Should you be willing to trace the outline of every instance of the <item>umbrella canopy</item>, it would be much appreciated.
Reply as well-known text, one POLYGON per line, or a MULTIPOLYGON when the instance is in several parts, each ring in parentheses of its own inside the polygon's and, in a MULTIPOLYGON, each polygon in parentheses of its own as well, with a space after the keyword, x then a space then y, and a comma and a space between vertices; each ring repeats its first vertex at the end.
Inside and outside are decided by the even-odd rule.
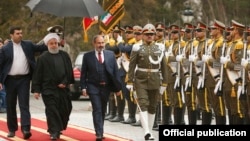
POLYGON ((33 11, 37 11, 47 13, 60 17, 91 17, 103 15, 105 12, 101 6, 100 6, 96 0, 31 0, 25 5, 27 6, 31 9, 32 13, 33 11))

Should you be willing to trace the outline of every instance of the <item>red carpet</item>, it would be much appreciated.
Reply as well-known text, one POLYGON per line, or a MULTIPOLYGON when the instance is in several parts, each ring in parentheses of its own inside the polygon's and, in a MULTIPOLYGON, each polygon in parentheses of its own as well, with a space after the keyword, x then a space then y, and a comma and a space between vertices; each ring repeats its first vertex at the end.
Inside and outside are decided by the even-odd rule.
MULTIPOLYGON (((58 141, 95 141, 95 133, 94 131, 90 129, 77 126, 73 125, 68 125, 68 126, 67 130, 63 131, 63 133, 58 141)), ((28 140, 33 141, 43 141, 50 140, 49 135, 47 132, 47 125, 45 119, 40 119, 32 118, 32 128, 31 126, 32 137, 28 140)), ((19 125, 19 129, 16 133, 16 136, 13 138, 7 138, 8 131, 6 123, 6 119, 2 118, 0 118, 0 140, 2 141, 6 140, 7 141, 24 141, 20 128, 20 122, 19 125)), ((103 141, 130 141, 129 139, 125 139, 120 137, 108 134, 104 134, 105 138, 103 141)))

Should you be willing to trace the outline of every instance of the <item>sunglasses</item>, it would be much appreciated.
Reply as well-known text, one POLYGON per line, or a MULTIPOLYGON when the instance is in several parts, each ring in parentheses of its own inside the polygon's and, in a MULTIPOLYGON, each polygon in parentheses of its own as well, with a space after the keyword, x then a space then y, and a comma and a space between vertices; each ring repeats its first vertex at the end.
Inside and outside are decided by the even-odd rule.
POLYGON ((216 30, 218 28, 210 28, 210 30, 216 30))
POLYGON ((153 33, 144 33, 144 35, 149 36, 153 36, 155 34, 153 33))
POLYGON ((141 35, 141 33, 137 32, 135 32, 134 35, 141 35))
POLYGON ((112 33, 122 33, 119 31, 115 31, 112 33))
POLYGON ((191 30, 190 29, 186 29, 185 32, 187 33, 191 33, 191 30))
POLYGON ((201 29, 197 29, 194 31, 199 32, 203 32, 203 30, 201 29))
POLYGON ((134 32, 132 31, 127 31, 124 33, 128 34, 132 34, 134 32))
POLYGON ((179 33, 177 32, 179 31, 173 31, 170 33, 175 34, 179 33))
POLYGON ((156 31, 161 32, 163 32, 163 29, 156 29, 156 31))

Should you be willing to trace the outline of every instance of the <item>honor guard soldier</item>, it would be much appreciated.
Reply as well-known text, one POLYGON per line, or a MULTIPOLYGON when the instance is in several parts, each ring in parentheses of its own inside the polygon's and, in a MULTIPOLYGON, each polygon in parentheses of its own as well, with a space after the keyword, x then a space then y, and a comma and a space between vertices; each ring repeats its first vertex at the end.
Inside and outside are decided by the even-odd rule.
POLYGON ((135 40, 134 34, 133 27, 129 25, 125 25, 127 26, 124 26, 126 42, 124 43, 120 41, 122 41, 122 37, 120 36, 119 35, 117 39, 118 43, 118 47, 120 50, 122 54, 120 58, 121 59, 120 64, 121 68, 120 70, 121 78, 123 82, 122 87, 123 91, 123 95, 124 95, 127 101, 128 107, 129 116, 125 121, 121 121, 122 123, 127 124, 135 123, 136 121, 136 109, 137 107, 134 99, 133 96, 126 87, 126 83, 128 78, 127 74, 129 67, 130 58, 130 54, 132 50, 133 45, 136 43, 136 38, 135 40))
POLYGON ((166 46, 166 50, 165 54, 167 62, 168 70, 168 85, 167 90, 166 92, 171 95, 170 96, 171 103, 174 109, 174 113, 173 111, 174 117, 174 124, 177 125, 185 124, 186 123, 182 123, 183 119, 184 113, 183 111, 185 107, 184 102, 184 97, 181 92, 181 72, 180 62, 177 62, 176 57, 178 55, 182 52, 181 51, 185 45, 185 42, 181 40, 180 34, 180 30, 181 30, 179 26, 172 24, 174 25, 170 25, 170 29, 171 35, 170 37, 171 41, 169 45, 170 46, 166 46))
POLYGON ((181 63, 181 64, 183 72, 183 77, 182 82, 184 89, 184 91, 185 101, 188 113, 188 119, 189 125, 196 125, 197 117, 197 105, 196 101, 197 89, 196 90, 197 82, 198 78, 197 77, 194 69, 195 69, 192 62, 189 61, 189 55, 192 55, 194 52, 194 45, 195 47, 198 43, 194 38, 194 34, 195 26, 189 23, 184 23, 184 37, 186 41, 186 43, 181 55, 177 55, 179 56, 175 58, 183 63, 181 63))
MULTIPOLYGON (((134 35, 136 40, 136 44, 142 44, 143 43, 142 40, 142 27, 138 25, 134 25, 136 26, 133 26, 134 35)), ((132 126, 141 126, 141 122, 139 118, 136 122, 137 123, 131 123, 132 126)))
POLYGON ((209 27, 210 35, 212 37, 211 42, 208 43, 206 55, 204 61, 206 62, 208 70, 209 73, 206 75, 206 79, 205 84, 207 88, 208 95, 213 102, 211 102, 211 105, 215 114, 216 125, 225 125, 226 123, 226 116, 224 99, 223 92, 223 88, 222 84, 223 80, 223 75, 224 70, 220 63, 220 56, 224 56, 224 52, 225 46, 226 45, 223 38, 223 33, 225 29, 225 25, 221 22, 217 20, 214 20, 213 24, 209 27))
MULTIPOLYGON (((118 59, 121 55, 120 49, 118 48, 117 44, 117 40, 116 40, 118 36, 122 36, 121 33, 122 33, 122 29, 118 26, 120 25, 115 25, 112 30, 111 33, 111 37, 109 38, 109 42, 105 44, 105 49, 113 51, 117 60, 118 63, 118 59)), ((113 93, 111 93, 109 99, 108 106, 109 104, 108 108, 108 112, 105 118, 105 120, 110 120, 116 117, 117 115, 117 108, 118 104, 116 95, 113 93)), ((118 68, 120 68, 119 63, 118 64, 118 68)), ((119 97, 121 97, 120 95, 119 97)))
POLYGON ((143 44, 134 44, 130 57, 130 62, 129 66, 128 77, 127 88, 131 90, 135 90, 137 97, 136 98, 139 110, 140 118, 142 126, 144 130, 144 140, 154 140, 154 137, 152 133, 152 129, 155 117, 156 109, 157 104, 159 99, 159 93, 163 93, 166 88, 167 77, 166 64, 166 60, 164 57, 164 52, 165 48, 163 44, 159 44, 154 42, 155 33, 156 33, 154 25, 150 24, 146 24, 143 28, 143 44), (162 75, 162 80, 160 77, 160 70, 162 75))
POLYGON ((250 123, 250 93, 249 95, 250 87, 250 62, 249 64, 250 58, 250 26, 246 28, 245 35, 247 37, 244 37, 244 42, 245 40, 244 44, 247 44, 247 51, 246 51, 247 53, 246 58, 242 58, 241 63, 241 65, 245 68, 246 72, 246 78, 245 76, 247 84, 246 85, 247 92, 248 92, 246 96, 247 102, 247 110, 248 112, 246 116, 246 124, 250 124, 249 121, 250 123))
POLYGON ((163 43, 164 45, 165 41, 165 32, 164 34, 165 29, 165 25, 162 23, 160 22, 155 24, 156 32, 155 42, 159 43, 163 43))
POLYGON ((229 87, 232 89, 229 91, 225 92, 225 94, 230 94, 231 99, 230 102, 231 115, 232 119, 232 124, 242 125, 245 121, 245 117, 246 115, 244 102, 245 100, 244 96, 242 97, 241 98, 242 93, 244 95, 241 90, 242 86, 242 80, 243 80, 245 76, 242 77, 242 73, 243 71, 241 65, 241 60, 243 57, 244 52, 243 47, 243 43, 242 38, 245 27, 244 25, 234 20, 232 20, 231 25, 232 25, 230 35, 232 38, 232 43, 227 48, 225 51, 225 56, 220 58, 220 62, 224 65, 226 73, 225 79, 227 79, 230 81, 225 81, 225 84, 224 82, 225 87, 229 87))
POLYGON ((195 80, 193 81, 195 86, 198 86, 196 87, 197 91, 197 96, 198 100, 202 115, 202 125, 209 125, 211 124, 212 116, 212 110, 210 106, 210 99, 208 96, 206 88, 204 84, 206 79, 205 76, 208 73, 205 65, 203 59, 202 61, 202 56, 205 55, 207 46, 207 44, 209 41, 207 34, 207 25, 202 22, 198 22, 195 31, 195 37, 198 42, 198 43, 195 47, 194 45, 193 54, 189 55, 189 61, 193 62, 195 73, 198 78, 198 80, 195 80))

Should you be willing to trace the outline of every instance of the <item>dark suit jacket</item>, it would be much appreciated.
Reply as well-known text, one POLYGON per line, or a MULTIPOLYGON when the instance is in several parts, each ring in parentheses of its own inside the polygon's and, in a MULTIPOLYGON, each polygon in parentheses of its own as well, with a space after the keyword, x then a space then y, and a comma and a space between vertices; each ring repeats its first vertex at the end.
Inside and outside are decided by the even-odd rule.
MULTIPOLYGON (((13 44, 10 40, 10 42, 4 46, 3 47, 0 51, 0 83, 4 83, 7 76, 11 68, 13 61, 13 44)), ((35 65, 36 63, 34 54, 36 53, 34 52, 41 52, 47 50, 47 46, 43 45, 45 44, 40 45, 36 45, 34 44, 30 41, 21 41, 21 45, 23 49, 25 55, 28 61, 30 69, 30 74, 32 74, 34 69, 35 69, 35 65)))
MULTIPOLYGON (((97 74, 98 72, 96 63, 98 63, 97 59, 95 55, 95 51, 94 50, 89 52, 84 55, 83 60, 81 72, 81 80, 80 78, 81 89, 87 89, 88 93, 96 93, 98 92, 97 88, 93 88, 96 86, 89 86, 92 84, 88 82, 92 82, 99 79, 97 74)), ((109 75, 108 77, 112 80, 111 84, 109 86, 110 91, 117 92, 121 90, 121 80, 118 71, 118 67, 117 65, 115 56, 113 52, 108 50, 104 50, 104 62, 105 68, 109 75)), ((97 84, 96 87, 98 87, 97 84)))

